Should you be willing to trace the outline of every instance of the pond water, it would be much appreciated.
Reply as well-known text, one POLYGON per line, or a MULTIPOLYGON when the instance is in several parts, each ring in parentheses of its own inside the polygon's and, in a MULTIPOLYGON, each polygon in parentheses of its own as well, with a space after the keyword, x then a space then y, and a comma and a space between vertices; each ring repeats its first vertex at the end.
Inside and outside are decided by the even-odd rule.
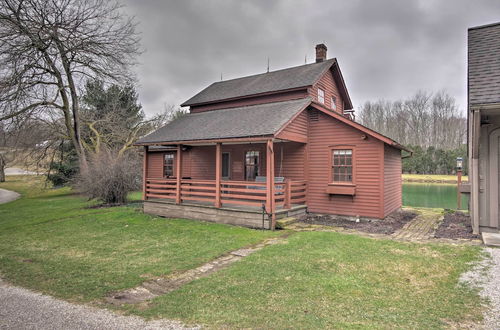
MULTIPOLYGON (((403 183, 403 206, 423 207, 456 209, 457 205, 457 184, 442 184, 420 183, 403 183)), ((468 201, 468 195, 462 194, 462 209, 467 209, 468 201)))

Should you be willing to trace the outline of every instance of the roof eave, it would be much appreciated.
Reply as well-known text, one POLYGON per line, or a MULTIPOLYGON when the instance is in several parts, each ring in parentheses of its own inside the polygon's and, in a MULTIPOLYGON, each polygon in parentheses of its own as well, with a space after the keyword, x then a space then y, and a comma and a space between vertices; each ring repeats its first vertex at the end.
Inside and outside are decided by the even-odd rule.
POLYGON ((202 102, 194 103, 189 103, 188 104, 189 100, 181 104, 182 107, 189 106, 198 106, 211 104, 215 104, 219 103, 228 102, 236 100, 245 99, 256 97, 271 95, 290 92, 304 90, 308 90, 306 89, 310 87, 313 85, 303 85, 305 86, 301 86, 293 88, 273 91, 271 91, 260 93, 241 96, 223 99, 218 99, 218 100, 202 102))
POLYGON ((218 138, 210 139, 200 139, 188 140, 166 141, 144 142, 137 142, 132 145, 134 146, 151 146, 155 145, 160 146, 172 145, 185 144, 207 143, 240 142, 249 142, 264 141, 274 137, 274 134, 269 134, 267 135, 254 136, 238 137, 218 138))

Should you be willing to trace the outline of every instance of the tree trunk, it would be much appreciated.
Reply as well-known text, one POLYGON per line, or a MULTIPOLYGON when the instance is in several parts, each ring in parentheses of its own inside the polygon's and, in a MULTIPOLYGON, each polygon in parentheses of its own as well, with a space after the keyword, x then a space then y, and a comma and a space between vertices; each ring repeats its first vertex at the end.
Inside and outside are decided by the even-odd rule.
POLYGON ((6 166, 4 159, 2 155, 0 155, 0 182, 5 182, 5 164, 6 166))

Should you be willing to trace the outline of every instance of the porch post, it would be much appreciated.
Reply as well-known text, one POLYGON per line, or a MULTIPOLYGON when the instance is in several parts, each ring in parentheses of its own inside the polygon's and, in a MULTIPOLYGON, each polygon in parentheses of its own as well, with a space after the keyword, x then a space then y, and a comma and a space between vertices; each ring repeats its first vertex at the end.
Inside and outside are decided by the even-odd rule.
POLYGON ((148 146, 144 146, 143 163, 143 184, 142 191, 143 189, 142 199, 145 200, 147 199, 146 191, 147 185, 147 176, 148 156, 148 146))
POLYGON ((180 143, 178 146, 177 144, 176 171, 176 204, 180 204, 181 202, 181 185, 182 165, 182 149, 180 143))
POLYGON ((216 165, 215 172, 216 170, 215 177, 215 207, 220 208, 221 206, 221 176, 222 168, 221 170, 222 158, 221 143, 217 143, 216 146, 216 165))
POLYGON ((275 195, 274 172, 274 147, 273 142, 271 139, 267 141, 266 158, 267 162, 266 163, 266 207, 267 212, 271 214, 271 220, 270 229, 274 230, 275 228, 276 215, 275 214, 275 195))
POLYGON ((284 199, 285 205, 283 206, 287 209, 290 209, 291 207, 291 180, 287 179, 286 178, 284 189, 285 187, 284 195, 284 199))

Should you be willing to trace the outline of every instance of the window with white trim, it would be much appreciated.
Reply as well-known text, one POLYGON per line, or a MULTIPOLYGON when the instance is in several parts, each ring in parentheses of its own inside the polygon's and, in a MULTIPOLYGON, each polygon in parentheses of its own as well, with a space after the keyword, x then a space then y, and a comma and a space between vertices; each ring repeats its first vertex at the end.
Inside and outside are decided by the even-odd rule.
POLYGON ((164 156, 164 177, 170 177, 174 176, 174 153, 165 153, 164 156))
POLYGON ((331 175, 332 182, 345 183, 352 183, 353 179, 353 149, 333 149, 332 152, 332 177, 331 175))
POLYGON ((337 103, 337 98, 334 96, 332 96, 331 99, 331 108, 336 111, 337 110, 337 106, 336 101, 337 103))
POLYGON ((318 102, 322 103, 323 105, 325 102, 324 90, 323 90, 320 88, 318 88, 318 95, 317 93, 318 98, 318 102))

